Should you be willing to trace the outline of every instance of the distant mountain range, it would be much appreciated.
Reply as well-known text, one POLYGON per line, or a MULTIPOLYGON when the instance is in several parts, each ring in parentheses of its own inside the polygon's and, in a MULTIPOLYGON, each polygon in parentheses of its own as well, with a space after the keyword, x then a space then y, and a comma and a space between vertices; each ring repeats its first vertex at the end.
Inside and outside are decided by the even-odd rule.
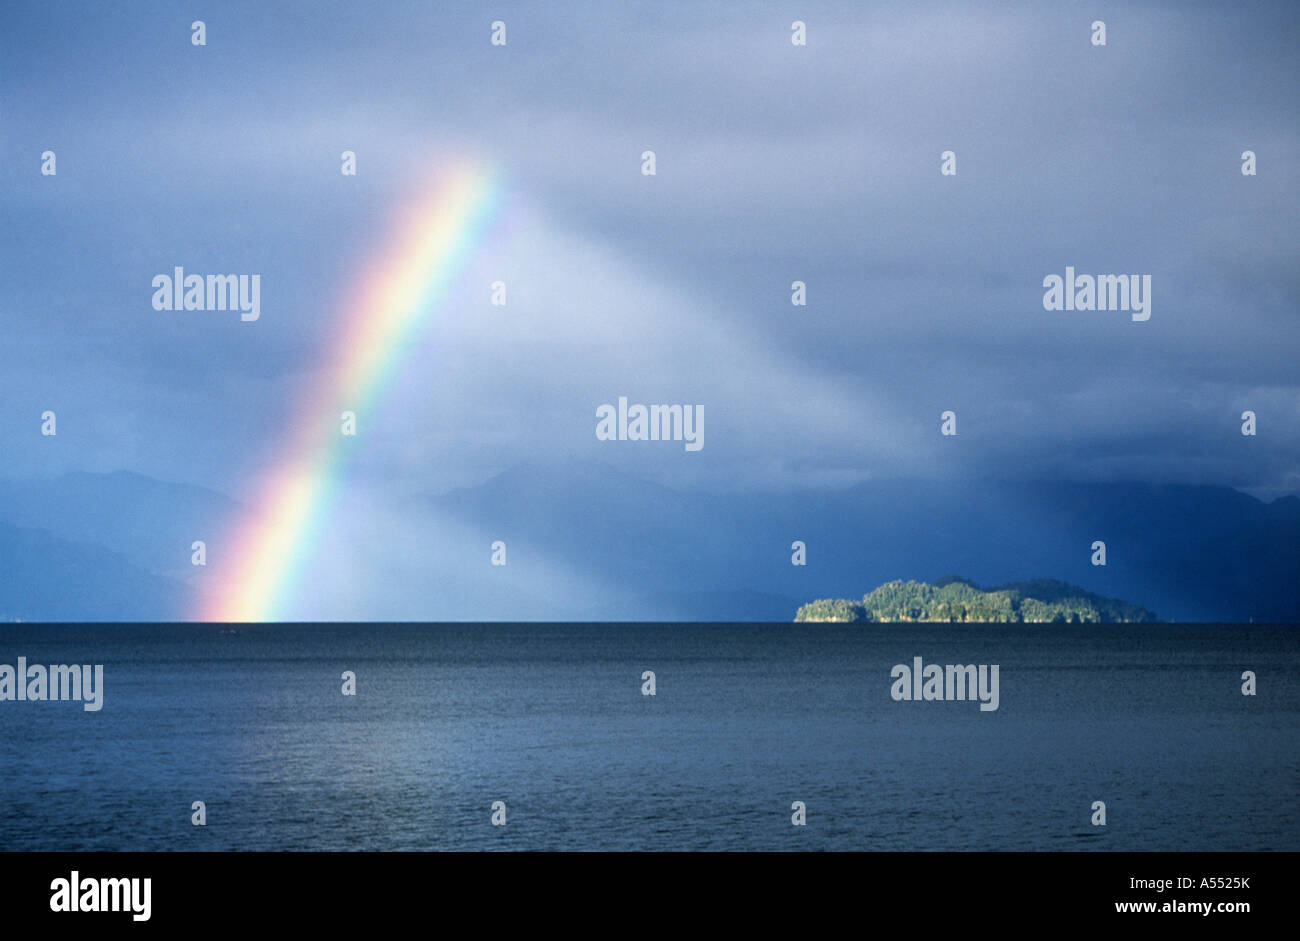
MULTIPOLYGON (((602 604, 638 605, 652 617, 681 610, 694 592, 733 592, 729 620, 789 620, 802 602, 815 597, 855 597, 865 586, 900 579, 930 580, 959 571, 980 584, 1000 584, 1040 577, 1060 579, 1106 597, 1122 597, 1177 621, 1300 621, 1300 500, 1292 495, 1266 503, 1231 488, 1134 483, 871 481, 846 489, 764 494, 680 492, 597 463, 573 461, 566 465, 519 465, 479 486, 431 499, 440 514, 475 523, 597 578, 611 594, 602 604), (1093 566, 1091 545, 1099 539, 1107 544, 1107 565, 1093 566), (793 541, 806 544, 806 566, 791 565, 793 541)), ((569 609, 558 617, 588 617, 590 608, 569 609)))
MULTIPOLYGON (((677 491, 589 460, 516 466, 476 487, 405 501, 394 518, 443 552, 436 565, 400 567, 381 554, 361 560, 348 585, 357 601, 342 617, 370 620, 789 620, 808 598, 856 598, 864 586, 899 580, 932 580, 958 570, 980 584, 1003 584, 1039 577, 1061 580, 1103 597, 1124 598, 1176 621, 1300 621, 1300 500, 1292 495, 1266 503, 1229 488, 1131 483, 872 481, 846 489, 764 493, 677 491), (491 569, 487 544, 497 538, 509 544, 509 566, 491 569), (1106 542, 1106 566, 1090 563, 1096 540, 1106 542), (806 565, 791 565, 793 542, 806 545, 806 565)), ((192 539, 217 539, 236 517, 240 504, 209 490, 118 472, 0 483, 0 618, 34 620, 168 620, 189 617, 205 576, 188 565, 192 539)), ((395 537, 392 552, 412 553, 395 537)))
POLYGON ((0 620, 172 620, 184 618, 193 608, 192 582, 198 570, 189 565, 191 542, 214 532, 232 518, 238 503, 207 489, 159 481, 139 474, 118 472, 105 474, 71 473, 54 478, 0 481, 0 620))
POLYGON ((1050 623, 1150 622, 1156 620, 1155 614, 1140 606, 1096 595, 1076 586, 1052 579, 1040 579, 983 589, 958 576, 949 576, 932 585, 914 581, 894 581, 878 587, 858 601, 845 599, 818 600, 800 607, 794 621, 873 622, 947 622, 1050 623))

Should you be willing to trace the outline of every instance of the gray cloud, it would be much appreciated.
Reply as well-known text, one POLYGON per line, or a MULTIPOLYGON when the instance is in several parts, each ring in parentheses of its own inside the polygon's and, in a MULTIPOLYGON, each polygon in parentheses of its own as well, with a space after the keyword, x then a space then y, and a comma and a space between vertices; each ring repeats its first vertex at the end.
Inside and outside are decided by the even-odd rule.
POLYGON ((847 483, 874 475, 1130 478, 1228 484, 1267 494, 1297 490, 1300 403, 1295 374, 1297 189, 1296 11, 1281 5, 1113 7, 965 4, 877 10, 846 4, 809 6, 809 47, 789 46, 789 12, 777 5, 523 7, 498 12, 235 6, 210 14, 208 48, 188 47, 188 16, 162 6, 113 14, 31 6, 12 13, 6 37, 3 274, 0 429, 10 474, 125 468, 247 495, 295 413, 296 393, 315 372, 352 283, 372 261, 392 213, 433 164, 453 153, 477 154, 498 164, 510 191, 511 227, 490 241, 409 358, 353 472, 407 493, 469 483, 529 456, 593 455, 679 485, 765 487, 847 483), (595 442, 593 408, 618 396, 705 404, 708 444, 699 455, 635 452, 595 442), (253 328, 214 314, 162 315, 149 309, 149 277, 172 266, 263 274, 265 318, 253 328), (1119 313, 1044 312, 1040 279, 1068 264, 1082 271, 1152 273, 1156 313, 1143 325, 1119 313), (56 454, 32 430, 50 402, 64 421, 56 454), (490 308, 484 285, 499 276, 510 282, 510 306, 490 308), (1243 441, 1235 426, 1244 407, 1260 412, 1260 438, 1243 441), (500 15, 510 26, 507 50, 487 45, 487 21, 500 15), (60 154, 57 180, 40 178, 35 157, 48 146, 60 154), (357 150, 362 173, 344 182, 336 166, 341 149, 357 150), (1096 16, 1108 21, 1108 47, 1091 48, 1086 25, 1096 16), (641 150, 657 150, 660 175, 649 181, 636 171, 641 150), (1236 169, 1242 149, 1259 153, 1260 176, 1244 179, 1236 169), (959 438, 938 437, 938 412, 959 411, 959 438), (808 282, 809 307, 790 307, 789 283, 808 282), (938 175, 943 149, 958 152, 958 177, 938 175))

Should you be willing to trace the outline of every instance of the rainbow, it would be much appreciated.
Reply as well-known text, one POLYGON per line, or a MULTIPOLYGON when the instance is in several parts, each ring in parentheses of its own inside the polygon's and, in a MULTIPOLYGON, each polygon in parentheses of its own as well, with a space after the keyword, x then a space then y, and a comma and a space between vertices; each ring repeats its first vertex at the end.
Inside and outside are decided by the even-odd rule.
POLYGON ((240 520, 223 551, 233 562, 207 596, 197 620, 271 622, 279 618, 293 594, 339 483, 346 442, 356 440, 340 434, 340 416, 344 410, 355 411, 360 422, 371 416, 398 373, 405 353, 479 245, 501 205, 501 187, 491 170, 463 165, 439 175, 425 196, 404 209, 393 250, 383 254, 345 317, 320 378, 303 397, 288 446, 261 486, 250 511, 240 520))

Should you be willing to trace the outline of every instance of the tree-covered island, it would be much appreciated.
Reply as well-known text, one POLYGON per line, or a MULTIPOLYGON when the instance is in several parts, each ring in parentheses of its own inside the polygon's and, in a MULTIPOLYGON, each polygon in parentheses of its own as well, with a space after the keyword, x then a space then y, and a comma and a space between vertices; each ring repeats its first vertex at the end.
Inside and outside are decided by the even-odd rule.
POLYGON ((1067 623, 1150 622, 1158 620, 1154 613, 1138 605, 1097 595, 1059 580, 1042 578, 985 589, 957 576, 948 576, 933 584, 914 581, 892 581, 880 586, 858 601, 846 599, 817 600, 798 608, 795 622, 1050 622, 1067 623))

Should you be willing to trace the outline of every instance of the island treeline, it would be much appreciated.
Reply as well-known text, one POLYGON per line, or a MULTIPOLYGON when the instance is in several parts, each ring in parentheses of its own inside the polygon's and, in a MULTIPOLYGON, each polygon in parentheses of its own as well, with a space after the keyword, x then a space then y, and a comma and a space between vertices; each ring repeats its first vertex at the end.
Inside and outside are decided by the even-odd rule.
POLYGON ((880 586, 858 601, 847 599, 822 599, 800 606, 794 621, 877 622, 1050 622, 1067 623, 1148 622, 1158 620, 1154 613, 1138 605, 1097 595, 1059 580, 1043 578, 984 589, 959 576, 948 576, 933 584, 914 581, 892 581, 880 586))

